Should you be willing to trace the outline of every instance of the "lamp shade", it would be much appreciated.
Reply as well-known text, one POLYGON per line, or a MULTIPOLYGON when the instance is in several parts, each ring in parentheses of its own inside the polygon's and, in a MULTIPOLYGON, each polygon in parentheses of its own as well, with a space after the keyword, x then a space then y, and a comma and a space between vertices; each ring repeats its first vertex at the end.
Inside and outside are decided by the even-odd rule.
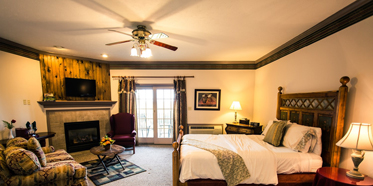
POLYGON ((348 131, 341 140, 339 140, 336 144, 336 145, 341 147, 354 149, 359 150, 373 151, 373 140, 371 124, 363 123, 351 123, 350 127, 348 131))
POLYGON ((230 109, 235 110, 242 110, 242 109, 239 102, 237 101, 233 101, 232 105, 231 105, 230 109))

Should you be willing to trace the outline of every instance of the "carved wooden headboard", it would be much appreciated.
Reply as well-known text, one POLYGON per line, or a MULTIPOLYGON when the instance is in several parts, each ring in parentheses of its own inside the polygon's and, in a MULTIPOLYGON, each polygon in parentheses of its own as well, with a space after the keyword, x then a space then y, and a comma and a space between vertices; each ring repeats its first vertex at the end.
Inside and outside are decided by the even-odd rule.
POLYGON ((322 130, 322 156, 324 166, 339 167, 340 147, 335 145, 338 140, 342 138, 343 132, 347 97, 348 87, 345 85, 350 81, 350 77, 345 76, 340 79, 341 85, 337 91, 304 93, 282 94, 282 87, 279 87, 276 118, 280 120, 290 120, 301 125, 320 127, 322 130))

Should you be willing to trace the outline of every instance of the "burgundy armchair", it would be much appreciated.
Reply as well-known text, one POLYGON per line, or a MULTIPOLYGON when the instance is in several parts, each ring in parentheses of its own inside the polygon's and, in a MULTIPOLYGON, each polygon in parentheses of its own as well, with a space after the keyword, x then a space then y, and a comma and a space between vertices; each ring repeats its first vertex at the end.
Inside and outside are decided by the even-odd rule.
POLYGON ((110 118, 111 131, 110 131, 106 134, 113 139, 114 141, 115 139, 115 144, 120 145, 125 147, 129 147, 129 146, 133 147, 133 154, 135 154, 135 146, 136 142, 135 135, 136 137, 135 124, 135 120, 134 115, 127 113, 117 113, 119 114, 112 115, 110 118))

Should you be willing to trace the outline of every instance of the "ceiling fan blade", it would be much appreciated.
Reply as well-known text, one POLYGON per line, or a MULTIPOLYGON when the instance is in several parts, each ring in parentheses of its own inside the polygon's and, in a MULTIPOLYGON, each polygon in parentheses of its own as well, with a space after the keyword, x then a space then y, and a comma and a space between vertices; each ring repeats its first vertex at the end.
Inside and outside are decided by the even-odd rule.
POLYGON ((126 41, 122 41, 111 43, 106 44, 106 45, 111 46, 112 45, 124 43, 134 41, 132 40, 124 40, 126 41))
POLYGON ((120 31, 114 30, 108 30, 111 31, 119 33, 133 37, 133 35, 131 34, 125 33, 120 31))
POLYGON ((163 33, 154 33, 156 34, 152 34, 148 37, 151 39, 157 39, 168 38, 169 36, 167 34, 163 33))
POLYGON ((160 42, 154 40, 150 40, 149 43, 162 47, 175 51, 179 48, 174 46, 173 46, 160 42))

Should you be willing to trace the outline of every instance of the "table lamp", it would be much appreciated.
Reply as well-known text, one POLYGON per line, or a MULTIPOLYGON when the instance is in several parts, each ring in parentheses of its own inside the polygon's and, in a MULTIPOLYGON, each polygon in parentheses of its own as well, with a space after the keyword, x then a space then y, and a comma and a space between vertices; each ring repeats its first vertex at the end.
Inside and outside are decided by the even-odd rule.
POLYGON ((354 165, 354 169, 349 171, 350 172, 346 172, 346 175, 352 178, 359 179, 364 179, 364 175, 363 175, 358 171, 358 167, 361 162, 363 161, 365 153, 364 150, 371 151, 373 150, 373 140, 371 124, 363 123, 351 123, 350 127, 348 131, 341 140, 340 140, 335 144, 338 146, 345 148, 351 148, 352 152, 351 157, 354 165))
POLYGON ((235 119, 234 123, 238 123, 237 120, 237 110, 242 110, 242 109, 239 102, 237 101, 233 101, 232 105, 231 105, 230 109, 235 111, 235 119))

